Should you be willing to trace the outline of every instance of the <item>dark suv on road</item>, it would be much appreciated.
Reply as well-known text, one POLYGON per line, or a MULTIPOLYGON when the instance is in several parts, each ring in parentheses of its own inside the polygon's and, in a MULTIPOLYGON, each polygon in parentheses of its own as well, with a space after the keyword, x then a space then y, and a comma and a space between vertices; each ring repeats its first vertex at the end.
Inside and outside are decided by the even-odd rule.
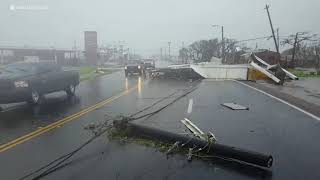
POLYGON ((128 77, 126 76, 134 74, 143 75, 144 73, 144 66, 142 62, 137 60, 130 60, 132 61, 128 61, 125 66, 125 76, 128 77))
POLYGON ((143 63, 145 69, 155 69, 155 61, 151 59, 146 59, 148 60, 144 60, 143 63))
POLYGON ((49 62, 29 63, 22 62, 20 63, 16 63, 10 64, 0 69, 0 104, 4 104, 22 102, 28 102, 32 104, 39 104, 43 98, 43 95, 54 92, 59 91, 65 91, 69 96, 73 96, 75 92, 75 88, 79 83, 79 73, 74 71, 63 71, 61 67, 54 63, 49 62))

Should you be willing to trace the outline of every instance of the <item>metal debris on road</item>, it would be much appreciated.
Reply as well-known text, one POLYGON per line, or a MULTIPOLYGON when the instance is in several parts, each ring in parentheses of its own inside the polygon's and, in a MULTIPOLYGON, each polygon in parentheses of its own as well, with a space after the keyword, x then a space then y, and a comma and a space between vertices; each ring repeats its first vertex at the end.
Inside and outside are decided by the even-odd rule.
POLYGON ((233 110, 249 110, 249 107, 247 107, 234 103, 222 103, 224 104, 220 104, 222 105, 229 108, 233 110))
POLYGON ((181 120, 182 123, 197 137, 198 137, 203 140, 207 140, 206 137, 205 133, 200 130, 196 125, 192 123, 189 119, 185 118, 183 119, 185 120, 181 120))
POLYGON ((88 125, 83 128, 87 130, 92 130, 96 128, 96 124, 95 123, 92 123, 88 124, 88 125))

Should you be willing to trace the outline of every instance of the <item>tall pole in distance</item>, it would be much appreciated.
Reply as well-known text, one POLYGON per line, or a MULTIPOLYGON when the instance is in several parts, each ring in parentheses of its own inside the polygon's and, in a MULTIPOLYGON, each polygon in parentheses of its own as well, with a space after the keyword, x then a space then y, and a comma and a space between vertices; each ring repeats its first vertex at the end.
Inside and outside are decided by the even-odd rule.
POLYGON ((272 22, 270 15, 269 9, 269 5, 266 5, 265 9, 266 9, 268 16, 269 21, 272 33, 275 45, 277 52, 278 53, 279 53, 279 49, 278 44, 276 39, 274 30, 272 22))
POLYGON ((167 59, 167 49, 165 47, 164 52, 164 57, 166 61, 167 59))
POLYGON ((170 60, 171 58, 170 52, 172 50, 170 49, 171 47, 171 42, 168 42, 168 55, 170 60))
POLYGON ((277 41, 279 50, 280 52, 280 43, 279 32, 279 28, 277 28, 277 41))
POLYGON ((160 60, 162 60, 163 55, 163 51, 161 47, 160 49, 160 60))
POLYGON ((292 57, 291 64, 293 69, 294 67, 295 69, 295 57, 297 44, 298 38, 299 33, 296 33, 294 44, 293 48, 292 57))
MULTIPOLYGON (((188 62, 187 61, 187 57, 184 57, 184 55, 182 55, 182 64, 187 64, 188 62)), ((182 49, 184 53, 185 44, 183 40, 182 42, 182 49)))
POLYGON ((222 53, 221 58, 222 56, 222 62, 226 61, 225 60, 225 44, 224 31, 224 27, 219 25, 212 25, 212 27, 221 27, 222 39, 221 40, 222 48, 221 49, 222 53))
POLYGON ((222 32, 222 62, 225 62, 225 47, 224 32, 224 26, 221 26, 222 30, 221 28, 222 32))

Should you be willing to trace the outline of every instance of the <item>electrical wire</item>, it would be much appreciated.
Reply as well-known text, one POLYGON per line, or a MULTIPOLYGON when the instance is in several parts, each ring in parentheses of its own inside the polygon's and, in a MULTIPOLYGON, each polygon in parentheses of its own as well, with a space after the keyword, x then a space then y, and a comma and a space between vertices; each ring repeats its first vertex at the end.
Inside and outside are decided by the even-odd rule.
POLYGON ((136 116, 137 115, 153 107, 163 101, 170 98, 178 93, 180 91, 176 91, 174 92, 168 96, 164 97, 159 100, 155 102, 149 106, 145 108, 144 108, 141 110, 129 116, 130 117, 136 116))
POLYGON ((265 37, 260 37, 256 38, 248 39, 243 40, 235 41, 236 43, 243 42, 252 41, 264 39, 272 38, 272 36, 263 36, 265 37))
MULTIPOLYGON (((225 161, 234 162, 238 160, 236 160, 231 158, 227 158, 220 156, 210 155, 209 157, 207 154, 207 156, 195 154, 190 154, 193 156, 201 158, 216 158, 221 159, 225 161)), ((240 162, 239 160, 238 162, 240 162)))
POLYGON ((150 113, 145 114, 138 117, 128 119, 130 120, 128 121, 133 121, 144 118, 148 116, 152 116, 160 112, 173 104, 181 99, 194 91, 199 87, 197 86, 194 88, 193 88, 189 91, 183 94, 172 101, 166 105, 162 107, 157 110, 150 113))
MULTIPOLYGON (((88 145, 96 139, 108 131, 112 126, 113 125, 106 125, 108 126, 99 129, 92 138, 91 138, 77 148, 71 152, 61 156, 45 165, 34 171, 26 175, 19 179, 20 180, 24 180, 34 175, 47 168, 49 168, 48 169, 36 176, 31 179, 33 180, 37 180, 58 170, 63 167, 67 166, 70 163, 65 163, 66 161, 72 157, 78 152, 88 145)), ((196 87, 192 87, 190 91, 189 89, 191 88, 185 90, 186 92, 175 99, 166 105, 153 112, 142 115, 138 117, 132 118, 132 117, 145 111, 149 109, 159 103, 171 97, 177 93, 178 91, 175 92, 166 97, 163 98, 157 101, 151 105, 137 112, 130 116, 129 120, 131 121, 140 119, 145 117, 154 115, 154 114, 158 113, 176 102, 194 91, 199 87, 197 85, 196 87)))
POLYGON ((24 180, 33 175, 49 167, 49 169, 48 169, 36 176, 31 179, 33 180, 37 180, 53 172, 58 169, 60 169, 59 166, 66 161, 72 157, 78 152, 89 144, 109 130, 112 127, 110 126, 109 126, 97 133, 91 138, 87 141, 71 152, 61 156, 40 168, 26 175, 19 179, 20 180, 24 180), (54 166, 51 166, 52 165, 54 166))

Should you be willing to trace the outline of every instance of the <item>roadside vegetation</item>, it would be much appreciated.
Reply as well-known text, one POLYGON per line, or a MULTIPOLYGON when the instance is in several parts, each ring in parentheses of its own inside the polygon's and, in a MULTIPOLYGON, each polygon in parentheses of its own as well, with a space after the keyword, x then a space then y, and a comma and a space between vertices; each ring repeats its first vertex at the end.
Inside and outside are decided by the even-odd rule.
POLYGON ((288 69, 290 72, 299 77, 320 77, 320 73, 314 72, 305 71, 296 69, 288 69))
POLYGON ((156 140, 146 139, 134 137, 129 137, 128 133, 125 131, 120 131, 116 129, 112 129, 108 134, 109 139, 118 141, 122 143, 126 143, 135 144, 143 146, 157 149, 160 152, 166 153, 170 148, 171 146, 171 144, 166 143, 156 140))
POLYGON ((80 75, 89 74, 95 72, 96 68, 95 67, 85 66, 86 67, 81 67, 79 73, 80 71, 80 75))
POLYGON ((118 69, 99 69, 99 71, 96 67, 84 66, 86 67, 81 67, 79 71, 80 75, 80 81, 90 80, 95 78, 98 77, 110 74, 114 72, 118 71, 118 69))

